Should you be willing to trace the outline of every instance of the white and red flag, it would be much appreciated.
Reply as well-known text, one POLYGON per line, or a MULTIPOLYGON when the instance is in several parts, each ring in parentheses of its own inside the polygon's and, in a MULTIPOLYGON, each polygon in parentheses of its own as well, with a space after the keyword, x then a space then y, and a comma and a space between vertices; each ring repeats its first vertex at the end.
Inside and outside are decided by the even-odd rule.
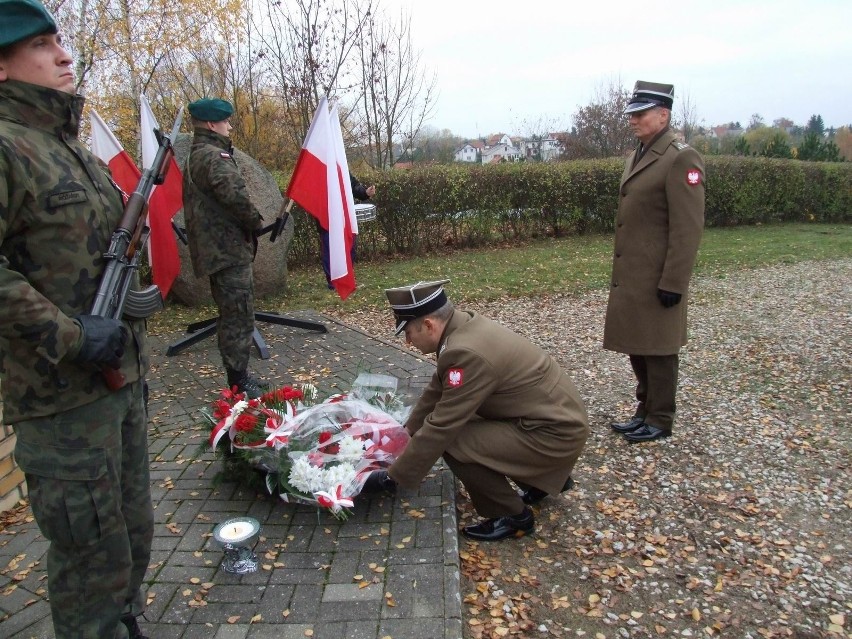
MULTIPOLYGON (((148 245, 148 255, 152 270, 152 280, 159 288, 164 300, 180 270, 180 262, 175 235, 172 225, 172 218, 183 207, 182 194, 182 175, 172 155, 166 168, 164 184, 154 187, 149 200, 148 223, 151 230, 148 245)), ((154 130, 159 128, 146 97, 141 95, 141 140, 143 168, 149 168, 153 163, 159 147, 154 130)))
POLYGON ((141 173, 137 166, 121 145, 110 129, 95 110, 91 108, 90 112, 91 132, 91 150, 94 155, 107 164, 114 181, 128 196, 133 192, 139 180, 141 173))
POLYGON ((358 231, 350 180, 336 106, 330 115, 327 99, 323 96, 315 112, 285 194, 319 221, 320 225, 329 233, 329 266, 331 282, 341 299, 346 299, 356 288, 351 252, 354 236, 358 231))

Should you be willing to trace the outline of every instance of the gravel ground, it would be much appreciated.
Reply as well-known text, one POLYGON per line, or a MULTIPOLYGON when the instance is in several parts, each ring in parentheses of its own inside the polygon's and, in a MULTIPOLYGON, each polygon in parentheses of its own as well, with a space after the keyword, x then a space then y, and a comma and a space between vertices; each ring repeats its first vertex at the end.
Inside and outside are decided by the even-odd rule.
MULTIPOLYGON (((571 492, 544 500, 537 509, 537 534, 522 539, 480 545, 460 540, 466 637, 709 637, 852 637, 852 487, 850 483, 852 380, 852 260, 784 265, 694 281, 690 312, 690 344, 682 351, 678 417, 673 438, 632 446, 608 428, 608 422, 632 415, 633 378, 626 357, 600 349, 606 292, 509 300, 460 307, 476 309, 524 334, 553 353, 574 378, 588 407, 592 433, 574 474, 578 486, 571 492)), ((391 319, 387 312, 341 314, 340 319, 386 339, 391 319)), ((462 491, 458 505, 463 524, 475 517, 462 491)))

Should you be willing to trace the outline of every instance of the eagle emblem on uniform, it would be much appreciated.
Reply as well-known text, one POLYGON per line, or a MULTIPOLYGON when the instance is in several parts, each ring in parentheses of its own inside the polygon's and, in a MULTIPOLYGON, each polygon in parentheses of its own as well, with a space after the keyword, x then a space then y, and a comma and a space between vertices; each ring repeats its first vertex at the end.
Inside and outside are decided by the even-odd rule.
POLYGON ((690 185, 698 185, 701 181, 701 175, 700 171, 696 169, 692 169, 687 172, 687 183, 690 185))
POLYGON ((463 381, 463 369, 459 368, 453 368, 449 369, 447 378, 449 386, 454 387, 458 387, 462 385, 463 381))

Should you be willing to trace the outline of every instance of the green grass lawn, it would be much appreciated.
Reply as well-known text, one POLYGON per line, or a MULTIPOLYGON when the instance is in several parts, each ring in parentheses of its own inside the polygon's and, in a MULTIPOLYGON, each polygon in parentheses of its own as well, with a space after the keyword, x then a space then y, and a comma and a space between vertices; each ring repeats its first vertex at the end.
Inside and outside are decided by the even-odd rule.
MULTIPOLYGON (((260 299, 256 305, 264 310, 284 312, 295 309, 336 310, 382 307, 386 304, 383 289, 421 280, 452 279, 453 298, 457 301, 487 300, 502 297, 524 297, 552 293, 578 293, 606 286, 611 269, 612 235, 589 235, 544 240, 519 246, 463 251, 438 256, 375 262, 357 262, 356 267, 357 291, 344 302, 333 292, 328 290, 320 267, 292 270, 285 293, 260 299)), ((852 257, 852 225, 789 224, 708 229, 704 233, 695 272, 700 275, 722 277, 733 271, 782 263, 852 257)), ((151 319, 151 330, 168 330, 213 314, 212 307, 188 308, 171 303, 168 308, 151 319)))

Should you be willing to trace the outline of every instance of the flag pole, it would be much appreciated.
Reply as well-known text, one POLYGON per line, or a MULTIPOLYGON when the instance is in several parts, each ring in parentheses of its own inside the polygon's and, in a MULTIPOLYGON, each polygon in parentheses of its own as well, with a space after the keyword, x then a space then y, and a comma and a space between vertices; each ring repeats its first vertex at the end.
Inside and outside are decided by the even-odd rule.
POLYGON ((270 233, 270 242, 274 242, 283 231, 287 223, 290 211, 295 201, 289 198, 285 198, 282 203, 279 213, 275 221, 261 228, 255 235, 259 237, 270 233))

